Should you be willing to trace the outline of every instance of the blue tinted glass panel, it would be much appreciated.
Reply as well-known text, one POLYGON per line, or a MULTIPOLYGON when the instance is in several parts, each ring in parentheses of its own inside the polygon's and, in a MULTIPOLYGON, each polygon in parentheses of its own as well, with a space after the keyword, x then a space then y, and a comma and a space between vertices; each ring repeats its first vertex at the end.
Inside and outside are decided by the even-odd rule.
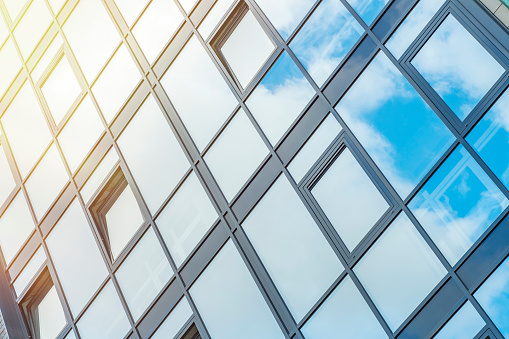
POLYGON ((352 6, 365 22, 369 26, 375 18, 389 0, 348 0, 351 6, 352 6))
POLYGON ((485 325, 484 321, 469 301, 467 301, 460 309, 446 324, 434 338, 435 339, 451 339, 474 338, 476 335, 485 325))

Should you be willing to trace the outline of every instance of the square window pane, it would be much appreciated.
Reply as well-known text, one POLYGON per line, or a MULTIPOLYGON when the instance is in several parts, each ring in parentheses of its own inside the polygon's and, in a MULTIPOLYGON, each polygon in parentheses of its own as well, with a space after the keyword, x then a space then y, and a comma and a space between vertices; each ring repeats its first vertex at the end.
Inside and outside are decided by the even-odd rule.
MULTIPOLYGON (((370 25, 382 9, 384 8, 385 4, 389 2, 389 0, 348 0, 349 3, 364 21, 368 25, 370 25)), ((425 0, 428 1, 430 0, 425 0)))
POLYGON ((219 47, 228 64, 234 73, 242 88, 246 88, 253 78, 264 64, 275 49, 275 46, 250 10, 247 12, 221 47, 219 47))
POLYGON ((482 98, 504 72, 503 68, 452 15, 449 15, 413 59, 412 63, 416 68, 451 109, 463 121, 482 98))
POLYGON ((176 265, 179 267, 204 236, 218 216, 210 200, 206 194, 194 171, 185 181, 157 218, 156 223, 176 265))
POLYGON ((319 339, 328 338, 340 332, 343 338, 387 338, 387 335, 348 275, 335 289, 332 293, 306 323, 301 330, 306 339, 319 339))
POLYGON ((67 172, 63 164, 55 144, 53 144, 28 179, 25 185, 35 214, 38 220, 40 220, 65 186, 69 180, 67 172))
POLYGON ((2 205, 11 193, 16 186, 12 172, 7 159, 4 146, 0 144, 0 206, 2 205))
POLYGON ((282 54, 247 100, 246 104, 254 116, 272 145, 276 144, 315 94, 314 90, 305 78, 287 53, 282 54))
POLYGON ((178 142, 153 97, 149 96, 120 137, 118 143, 126 161, 151 212, 156 212, 189 167, 189 163, 178 142))
POLYGON ((115 274, 120 287, 135 321, 137 321, 146 309, 174 274, 153 230, 150 228, 140 240, 119 268, 115 274))
POLYGON ((310 191, 349 250, 353 250, 388 209, 389 205, 354 157, 349 149, 344 150, 310 191))
POLYGON ((467 301, 460 309, 445 325, 433 339, 449 339, 472 338, 476 337, 480 330, 486 325, 484 321, 472 305, 470 301, 467 301))
POLYGON ((203 39, 206 41, 214 29, 219 23, 222 18, 227 12, 236 0, 218 0, 212 7, 207 15, 199 25, 198 30, 203 39))
POLYGON ((0 51, 0 74, 3 74, 0 78, 0 99, 7 90, 14 79, 21 69, 22 64, 19 58, 14 44, 11 38, 8 38, 4 44, 0 51))
POLYGON ((40 246, 31 258, 12 284, 15 291, 17 297, 21 296, 24 291, 35 277, 37 273, 43 266, 46 262, 47 258, 42 246, 40 246))
POLYGON ((132 25, 138 17, 139 15, 146 6, 149 0, 114 0, 115 3, 122 15, 128 26, 132 25))
POLYGON ((37 325, 37 332, 38 338, 56 338, 63 329, 67 323, 62 306, 55 287, 53 286, 36 307, 34 314, 36 319, 32 319, 37 325))
MULTIPOLYGON (((104 262, 85 215, 76 199, 70 206, 52 230, 46 240, 49 252, 68 302, 72 313, 76 316, 82 309, 106 278, 108 273, 104 262)), ((100 312, 103 316, 107 313, 100 312)))
POLYGON ((33 50, 39 42, 48 27, 52 21, 51 15, 44 1, 45 0, 34 0, 30 5, 30 6, 24 14, 20 22, 16 27, 14 31, 14 35, 24 59, 27 60, 33 50))
POLYGON ((174 338, 190 318, 194 314, 185 295, 178 303, 163 322, 161 325, 150 339, 161 339, 174 338))
POLYGON ((462 146, 459 146, 440 167, 412 200, 409 206, 413 213, 442 252, 453 267, 463 255, 509 204, 507 199, 475 161, 462 146))
POLYGON ((78 330, 82 339, 111 338, 124 338, 127 333, 131 328, 129 321, 125 313, 118 295, 111 281, 109 281, 84 314, 77 323, 78 330))
POLYGON ((177 112, 184 123, 199 150, 203 150, 220 127, 238 104, 230 89, 201 45, 197 38, 193 36, 167 71, 161 82, 177 112))
POLYGON ((231 240, 229 240, 204 271, 190 289, 191 296, 211 337, 226 339, 261 339, 285 338, 247 268, 231 240))
POLYGON ((335 108, 356 136, 368 153, 400 195, 404 199, 422 179, 450 145, 454 139, 453 135, 385 55, 379 53, 368 67, 356 81, 335 108))
POLYGON ((354 268, 356 274, 391 329, 395 331, 418 305, 432 290, 447 272, 406 215, 400 214, 372 247, 368 251, 354 268))
POLYGON ((93 104, 88 95, 87 95, 73 114, 58 137, 61 147, 71 172, 75 172, 98 139, 103 133, 104 127, 93 104))
POLYGON ((173 0, 153 0, 138 21, 132 31, 143 52, 150 63, 153 63, 162 50, 165 45, 169 42, 171 38, 183 21, 183 17, 173 0))
POLYGON ((225 129, 214 143, 210 149, 205 155, 204 159, 218 183, 226 198, 229 202, 236 195, 239 190, 246 182, 268 153, 268 150, 258 133, 242 109, 241 109, 229 123, 225 129))
POLYGON ((315 303, 339 276, 344 269, 338 258, 286 178, 281 177, 273 185, 243 223, 243 227, 250 240, 297 322, 301 320, 315 303))
POLYGON ((318 86, 322 86, 325 81, 346 55, 365 31, 339 0, 326 0, 320 4, 297 34, 290 44, 290 46, 318 86))

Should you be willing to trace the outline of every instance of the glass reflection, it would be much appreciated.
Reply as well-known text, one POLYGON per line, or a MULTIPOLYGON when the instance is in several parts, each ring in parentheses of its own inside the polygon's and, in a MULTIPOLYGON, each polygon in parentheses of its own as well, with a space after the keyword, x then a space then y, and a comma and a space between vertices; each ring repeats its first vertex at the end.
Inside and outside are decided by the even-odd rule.
POLYGON ((5 7, 6 7, 10 16, 12 21, 15 22, 15 21, 21 10, 24 6, 27 1, 25 0, 4 0, 5 7))
POLYGON ((212 338, 233 339, 257 339, 262 338, 266 339, 285 338, 247 268, 231 240, 227 242, 190 289, 191 296, 212 338))
POLYGON ((219 23, 219 22, 236 0, 217 0, 207 15, 200 24, 198 28, 199 33, 200 33, 204 40, 207 40, 214 29, 219 23))
POLYGON ((467 301, 460 309, 446 324, 434 338, 435 339, 453 339, 474 338, 479 331, 485 326, 485 322, 474 308, 470 301, 467 301))
POLYGON ((504 184, 509 188, 509 95, 509 91, 506 91, 479 122, 466 138, 483 160, 504 184))
POLYGON ((336 109, 354 133, 363 146, 400 195, 404 199, 431 168, 455 139, 445 126, 384 54, 379 53, 338 104, 336 109))
POLYGON ((388 204, 354 157, 349 149, 345 149, 328 169, 311 191, 313 195, 343 241, 350 251, 354 249, 385 212, 389 208, 388 204))
POLYGON ((359 279, 387 322, 390 328, 395 331, 414 309, 431 291, 447 272, 406 215, 400 214, 358 263, 354 269, 359 279))
POLYGON ((14 36, 18 44, 19 49, 25 60, 28 60, 31 53, 43 36, 46 30, 52 21, 52 18, 44 0, 34 0, 31 4, 14 30, 14 36))
POLYGON ((342 338, 387 338, 387 335, 348 275, 335 289, 315 313, 305 324, 301 330, 306 339, 319 339, 336 337, 339 332, 342 338))
POLYGON ((45 339, 56 338, 67 323, 55 286, 52 286, 51 288, 40 302, 35 308, 32 321, 34 322, 38 338, 45 339))
POLYGON ((28 286, 37 273, 43 266, 46 262, 47 258, 42 246, 40 246, 17 277, 16 278, 12 285, 15 291, 17 297, 21 296, 21 295, 28 286))
MULTIPOLYGON (((350 4, 363 20, 367 25, 370 25, 389 0, 347 0, 350 4)), ((426 0, 424 1, 430 1, 426 0)))
POLYGON ((308 103, 315 93, 311 86, 286 52, 282 54, 247 100, 246 104, 271 143, 275 145, 308 103))
POLYGON ((128 26, 132 25, 138 17, 141 12, 146 6, 148 0, 114 0, 115 3, 122 15, 128 26))
POLYGON ((185 295, 178 303, 163 322, 151 338, 152 339, 161 339, 174 338, 179 332, 193 314, 193 312, 185 295))
POLYGON ((449 15, 413 59, 412 63, 433 88, 460 119, 464 120, 480 100, 504 72, 502 67, 453 16, 449 15))
POLYGON ((462 146, 459 146, 440 167, 412 200, 409 207, 430 236, 440 249, 451 265, 455 265, 460 258, 508 205, 508 200, 481 168, 462 146))
POLYGON ((363 29, 341 2, 337 0, 326 0, 321 3, 304 25, 292 41, 290 46, 318 86, 321 86, 354 45, 364 31, 363 29))
POLYGON ((7 159, 4 147, 0 143, 0 203, 1 207, 5 201, 12 191, 15 188, 16 184, 7 159))
POLYGON ((22 64, 19 58, 14 44, 11 38, 8 38, 4 44, 0 51, 0 74, 3 74, 0 78, 0 98, 2 97, 20 70, 21 70, 22 64))
POLYGON ((292 187, 285 177, 280 177, 274 184, 243 223, 243 227, 250 240, 297 322, 302 318, 337 278, 343 270, 341 263, 292 187))
POLYGON ((112 171, 115 165, 119 161, 119 157, 114 148, 111 148, 103 158, 85 184, 82 188, 80 192, 86 205, 99 188, 100 186, 109 175, 112 171))

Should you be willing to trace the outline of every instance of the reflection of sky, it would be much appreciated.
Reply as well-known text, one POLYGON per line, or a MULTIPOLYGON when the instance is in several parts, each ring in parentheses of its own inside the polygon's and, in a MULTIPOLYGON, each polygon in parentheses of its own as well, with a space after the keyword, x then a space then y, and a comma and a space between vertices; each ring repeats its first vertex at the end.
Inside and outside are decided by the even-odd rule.
POLYGON ((508 204, 507 200, 495 185, 462 146, 459 146, 435 173, 409 205, 409 207, 451 264, 454 265, 459 259, 491 224, 508 204))
POLYGON ((469 301, 467 301, 461 308, 446 324, 434 338, 435 339, 455 339, 474 338, 476 335, 485 325, 484 321, 469 301))
POLYGON ((489 54, 463 27, 453 16, 449 15, 411 62, 462 121, 466 117, 485 94, 502 74, 504 70, 489 54))
POLYGON ((252 113, 263 130, 269 140, 273 145, 277 142, 313 96, 315 92, 308 82, 286 52, 284 52, 279 58, 249 98, 246 103, 252 113))
POLYGON ((290 46, 300 60, 304 65, 317 84, 321 86, 330 74, 337 66, 359 38, 363 32, 362 28, 339 0, 327 0, 322 2, 296 36, 292 41, 290 46))
POLYGON ((401 196, 405 198, 444 152, 447 147, 452 143, 453 137, 436 115, 426 104, 398 71, 383 54, 379 54, 372 62, 336 107, 340 114, 373 159, 401 196))
MULTIPOLYGON (((351 6, 352 6, 365 22, 369 26, 381 10, 389 0, 348 0, 351 6)), ((428 1, 430 0, 425 0, 428 1)))
POLYGON ((506 259, 504 263, 489 277, 474 295, 474 296, 495 324, 504 337, 509 337, 509 312, 507 311, 509 308, 509 260, 506 259))
POLYGON ((499 98, 497 102, 469 134, 466 139, 476 150, 484 161, 505 185, 509 188, 509 92, 507 92, 499 98))

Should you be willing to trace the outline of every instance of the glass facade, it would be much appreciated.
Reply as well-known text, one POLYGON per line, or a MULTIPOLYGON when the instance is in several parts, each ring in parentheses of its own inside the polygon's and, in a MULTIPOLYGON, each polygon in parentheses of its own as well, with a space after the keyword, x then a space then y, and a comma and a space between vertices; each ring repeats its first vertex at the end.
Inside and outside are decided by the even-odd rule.
POLYGON ((211 339, 264 338, 422 338, 509 339, 509 31, 490 10, 504 6, 497 0, 0 0, 0 309, 6 330, 0 338, 211 339))

